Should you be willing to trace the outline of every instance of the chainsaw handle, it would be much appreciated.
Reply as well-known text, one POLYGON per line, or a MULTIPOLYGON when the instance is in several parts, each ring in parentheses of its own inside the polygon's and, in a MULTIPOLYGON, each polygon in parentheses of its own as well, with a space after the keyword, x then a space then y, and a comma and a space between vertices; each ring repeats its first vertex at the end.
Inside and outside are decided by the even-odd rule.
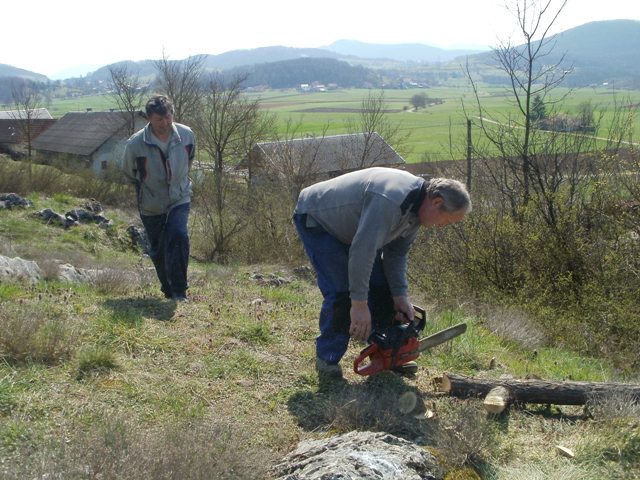
POLYGON ((426 323, 426 313, 425 309, 419 306, 413 304, 413 308, 418 319, 417 327, 416 328, 421 331, 425 329, 426 323))
MULTIPOLYGON (((426 322, 426 313, 425 309, 416 305, 412 305, 415 313, 413 322, 415 328, 419 331, 425 330, 426 322)), ((410 322, 407 315, 403 312, 398 312, 403 315, 407 322, 410 322)))
POLYGON ((360 354, 354 359, 354 373, 364 376, 372 375, 388 368, 385 364, 385 357, 381 353, 378 343, 372 343, 360 352, 360 354))

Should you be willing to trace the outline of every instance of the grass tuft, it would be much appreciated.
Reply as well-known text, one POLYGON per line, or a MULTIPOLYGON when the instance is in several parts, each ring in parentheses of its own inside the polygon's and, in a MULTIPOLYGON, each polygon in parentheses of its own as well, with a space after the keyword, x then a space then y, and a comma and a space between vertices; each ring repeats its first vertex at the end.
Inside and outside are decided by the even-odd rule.
POLYGON ((97 374, 109 371, 117 368, 117 364, 114 353, 104 347, 98 346, 91 346, 82 349, 77 353, 78 373, 77 378, 80 379, 92 374, 97 374))
POLYGON ((57 312, 55 308, 46 309, 30 304, 19 305, 4 303, 0 303, 0 353, 6 362, 13 363, 38 362, 49 364, 61 363, 70 356, 75 347, 75 341, 71 326, 63 312, 57 312))

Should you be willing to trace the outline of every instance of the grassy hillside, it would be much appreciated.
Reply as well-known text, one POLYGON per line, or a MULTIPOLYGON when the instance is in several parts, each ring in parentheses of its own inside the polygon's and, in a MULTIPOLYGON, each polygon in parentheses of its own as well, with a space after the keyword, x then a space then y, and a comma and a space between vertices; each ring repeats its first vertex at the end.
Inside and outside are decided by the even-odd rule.
MULTIPOLYGON (((495 311, 473 318, 458 310, 436 311, 414 290, 414 301, 429 309, 429 333, 464 320, 470 327, 465 335, 418 358, 421 369, 414 380, 384 373, 372 378, 357 377, 348 367, 363 345, 352 344, 345 358, 346 384, 320 384, 314 371, 314 342, 320 297, 311 278, 294 273, 304 258, 290 264, 221 265, 191 261, 190 273, 192 302, 176 304, 161 297, 150 261, 129 243, 126 226, 137 221, 136 212, 125 203, 104 203, 104 215, 114 223, 109 229, 86 223, 66 230, 32 215, 45 207, 63 213, 87 201, 67 193, 29 194, 33 207, 0 211, 0 255, 36 260, 47 278, 33 284, 3 280, 0 284, 0 478, 270 479, 269 469, 300 440, 355 430, 385 431, 415 441, 436 454, 451 478, 542 479, 640 478, 640 409, 626 398, 613 398, 587 408, 519 405, 499 419, 483 415, 479 400, 451 399, 436 392, 434 380, 446 371, 495 378, 505 375, 596 381, 621 380, 605 360, 599 361, 541 344, 535 328, 521 316, 495 311), (70 284, 57 279, 54 259, 80 267, 100 270, 90 281, 70 284), (433 415, 419 418, 401 413, 397 400, 407 391, 416 393, 433 415), (575 459, 557 455, 557 444, 574 450, 575 459)), ((13 175, 15 187, 20 174, 12 162, 3 163, 3 176, 13 175)), ((35 176, 52 177, 49 168, 36 169, 35 176)), ((200 214, 196 204, 192 220, 200 214)))

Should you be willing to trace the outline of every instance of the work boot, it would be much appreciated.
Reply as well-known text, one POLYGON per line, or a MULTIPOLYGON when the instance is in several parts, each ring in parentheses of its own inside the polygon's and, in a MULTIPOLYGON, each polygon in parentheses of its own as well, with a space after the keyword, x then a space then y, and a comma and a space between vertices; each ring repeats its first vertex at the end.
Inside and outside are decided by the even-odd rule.
POLYGON ((316 370, 320 379, 343 379, 342 367, 338 364, 330 364, 323 360, 318 357, 316 359, 316 370))
POLYGON ((414 377, 418 369, 418 364, 414 361, 410 361, 401 365, 400 365, 393 368, 392 371, 402 376, 410 377, 414 377))

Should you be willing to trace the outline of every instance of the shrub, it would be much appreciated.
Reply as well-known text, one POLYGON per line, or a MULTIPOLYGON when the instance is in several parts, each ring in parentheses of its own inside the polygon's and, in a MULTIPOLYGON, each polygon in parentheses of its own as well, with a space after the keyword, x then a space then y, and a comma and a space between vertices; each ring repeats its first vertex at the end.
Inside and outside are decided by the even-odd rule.
POLYGON ((583 179, 578 190, 560 186, 551 199, 542 195, 531 198, 527 207, 511 213, 498 199, 492 190, 475 189, 474 210, 462 224, 431 231, 417 241, 411 254, 410 279, 426 296, 442 306, 456 306, 462 303, 487 303, 508 308, 515 307, 536 323, 550 341, 584 353, 611 358, 622 370, 635 371, 640 361, 634 353, 640 349, 640 305, 637 293, 640 289, 640 243, 634 233, 639 221, 630 219, 628 212, 622 214, 620 206, 629 192, 609 173, 616 168, 610 165, 596 175, 583 179))

